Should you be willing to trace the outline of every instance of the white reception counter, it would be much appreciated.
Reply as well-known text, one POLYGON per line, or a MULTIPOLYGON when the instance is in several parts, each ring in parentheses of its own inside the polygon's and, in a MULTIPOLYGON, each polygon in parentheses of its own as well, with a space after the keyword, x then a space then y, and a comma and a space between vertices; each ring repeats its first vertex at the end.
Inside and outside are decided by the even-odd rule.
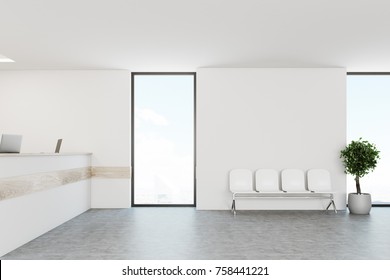
POLYGON ((0 154, 0 256, 2 256, 89 209, 91 202, 90 194, 91 158, 91 153, 81 153, 61 154, 0 154))

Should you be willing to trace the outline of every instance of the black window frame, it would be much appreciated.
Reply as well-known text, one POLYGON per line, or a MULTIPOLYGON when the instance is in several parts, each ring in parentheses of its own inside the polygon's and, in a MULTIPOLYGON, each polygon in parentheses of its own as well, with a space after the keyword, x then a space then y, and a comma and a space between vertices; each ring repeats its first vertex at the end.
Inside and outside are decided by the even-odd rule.
POLYGON ((196 207, 197 203, 196 188, 197 185, 196 180, 196 142, 196 72, 132 72, 131 75, 131 207, 196 207), (194 82, 194 94, 193 98, 194 102, 193 107, 194 119, 193 123, 194 135, 193 143, 194 143, 193 151, 194 159, 194 164, 193 166, 194 170, 193 203, 191 204, 136 204, 134 200, 135 194, 134 178, 136 175, 134 171, 134 156, 135 152, 134 147, 134 99, 135 91, 134 93, 135 76, 142 76, 140 75, 159 76, 167 76, 180 75, 193 76, 194 82))
MULTIPOLYGON (((390 72, 347 72, 347 76, 359 75, 362 76, 375 76, 373 75, 382 76, 390 76, 390 72)), ((372 204, 372 207, 390 207, 390 203, 384 203, 382 204, 372 204)), ((347 121, 348 123, 348 120, 347 121)))

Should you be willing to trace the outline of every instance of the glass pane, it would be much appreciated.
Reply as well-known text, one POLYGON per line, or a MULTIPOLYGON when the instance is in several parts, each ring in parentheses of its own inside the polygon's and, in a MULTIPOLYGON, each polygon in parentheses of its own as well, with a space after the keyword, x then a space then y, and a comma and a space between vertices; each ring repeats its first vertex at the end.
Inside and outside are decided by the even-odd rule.
POLYGON ((134 76, 134 178, 134 204, 194 204, 194 75, 145 75, 139 74, 134 76))
MULTIPOLYGON (((389 124, 390 116, 390 75, 349 75, 347 79, 347 97, 348 143, 361 137, 366 140, 375 144, 380 152, 380 159, 375 170, 361 179, 362 192, 371 193, 373 204, 390 204, 390 190, 388 182, 388 176, 390 168, 390 128, 389 124)), ((356 192, 355 183, 351 175, 347 175, 348 181, 347 192, 356 192)))

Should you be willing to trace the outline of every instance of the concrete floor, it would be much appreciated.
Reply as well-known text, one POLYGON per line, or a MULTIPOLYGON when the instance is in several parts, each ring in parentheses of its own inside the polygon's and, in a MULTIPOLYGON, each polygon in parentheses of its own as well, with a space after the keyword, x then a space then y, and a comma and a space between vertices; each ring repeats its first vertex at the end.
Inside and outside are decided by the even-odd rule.
POLYGON ((238 211, 237 217, 233 217, 229 211, 198 211, 193 208, 132 208, 129 209, 90 210, 17 249, 2 257, 1 259, 38 259, 42 260, 57 259, 110 260, 183 259, 204 259, 213 260, 231 259, 252 260, 256 259, 271 260, 297 260, 390 259, 390 208, 373 208, 370 215, 353 215, 343 211, 338 213, 318 211, 238 211))

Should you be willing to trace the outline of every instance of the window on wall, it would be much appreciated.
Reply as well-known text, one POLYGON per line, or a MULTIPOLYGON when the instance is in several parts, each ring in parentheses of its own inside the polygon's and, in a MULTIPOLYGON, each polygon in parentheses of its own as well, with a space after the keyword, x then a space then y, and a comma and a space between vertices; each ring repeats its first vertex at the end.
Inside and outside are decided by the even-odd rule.
MULTIPOLYGON (((371 193, 373 204, 381 205, 390 204, 390 188, 389 181, 390 159, 390 127, 389 123, 390 119, 390 74, 371 74, 349 73, 347 77, 347 142, 361 138, 375 144, 380 152, 380 159, 375 170, 361 179, 362 192, 371 193)), ((356 192, 355 183, 352 177, 349 174, 347 181, 347 192, 356 192)))
POLYGON ((133 122, 132 139, 132 164, 133 168, 132 185, 132 206, 195 206, 195 146, 194 139, 195 133, 194 118, 195 90, 195 73, 132 73, 132 118, 133 122))

